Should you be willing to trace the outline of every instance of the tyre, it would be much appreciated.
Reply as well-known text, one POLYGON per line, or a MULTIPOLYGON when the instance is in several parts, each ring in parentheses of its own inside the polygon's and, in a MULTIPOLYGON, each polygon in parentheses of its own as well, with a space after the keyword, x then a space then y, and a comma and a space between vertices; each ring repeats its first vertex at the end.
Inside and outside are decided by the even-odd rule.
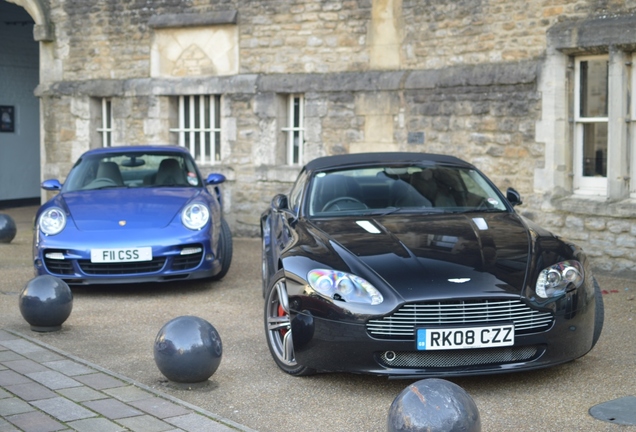
POLYGON ((289 374, 295 376, 313 375, 316 371, 298 364, 296 361, 292 336, 292 329, 290 317, 288 296, 286 286, 286 280, 282 269, 274 275, 266 296, 264 312, 264 320, 267 343, 271 354, 276 363, 280 369, 289 374))
POLYGON ((604 304, 601 290, 599 285, 595 278, 593 280, 594 285, 595 305, 595 311, 594 332, 593 337, 592 348, 596 345, 601 335, 604 323, 604 304))
POLYGON ((221 270, 218 274, 212 277, 213 280, 220 280, 226 275, 230 267, 232 258, 233 248, 232 235, 229 226, 223 218, 221 221, 221 228, 217 252, 220 256, 221 270))
POLYGON ((269 284, 270 262, 268 240, 264 236, 262 239, 262 291, 263 298, 265 298, 269 284))

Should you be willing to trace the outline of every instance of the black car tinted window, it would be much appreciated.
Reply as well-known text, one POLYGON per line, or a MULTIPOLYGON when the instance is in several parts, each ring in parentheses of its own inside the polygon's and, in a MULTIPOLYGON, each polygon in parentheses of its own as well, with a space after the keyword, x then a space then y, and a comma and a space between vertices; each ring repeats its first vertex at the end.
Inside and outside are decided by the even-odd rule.
POLYGON ((448 212, 486 210, 507 211, 506 207, 500 195, 481 174, 470 168, 439 166, 431 167, 409 166, 378 166, 316 173, 312 181, 308 207, 310 216, 325 216, 337 214, 356 213, 372 211, 448 212))

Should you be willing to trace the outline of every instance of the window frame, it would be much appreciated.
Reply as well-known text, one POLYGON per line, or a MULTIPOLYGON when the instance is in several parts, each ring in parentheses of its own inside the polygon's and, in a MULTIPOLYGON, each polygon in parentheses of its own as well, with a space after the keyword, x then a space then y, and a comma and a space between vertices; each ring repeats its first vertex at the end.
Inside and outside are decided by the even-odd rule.
POLYGON ((304 94, 289 94, 287 98, 287 111, 286 126, 280 129, 286 134, 285 144, 286 164, 292 166, 302 165, 304 158, 304 147, 305 141, 304 137, 305 133, 304 124, 305 119, 304 112, 304 94), (298 138, 298 151, 296 152, 294 139, 298 138), (296 99, 298 102, 298 111, 296 111, 296 99))
POLYGON ((206 164, 213 165, 221 162, 222 157, 221 148, 221 96, 205 94, 178 95, 178 127, 169 129, 178 135, 178 145, 188 148, 198 164, 206 164))
POLYGON ((628 133, 627 141, 628 145, 629 165, 631 172, 629 172, 629 197, 636 200, 636 95, 633 93, 636 88, 636 50, 628 58, 631 62, 631 66, 628 91, 630 98, 628 105, 628 109, 629 111, 627 117, 629 124, 627 129, 628 133))
POLYGON ((100 140, 103 147, 111 147, 113 143, 112 144, 113 126, 113 122, 112 99, 108 98, 101 98, 100 101, 100 126, 95 129, 100 135, 100 140))
MULTIPOLYGON (((611 94, 609 88, 609 63, 610 59, 608 54, 599 55, 579 56, 574 59, 574 109, 573 122, 574 122, 573 133, 573 193, 577 195, 600 196, 608 196, 608 185, 607 176, 601 177, 584 176, 583 170, 584 126, 590 124, 607 124, 609 134, 609 111, 607 117, 581 117, 580 112, 581 102, 580 98, 581 88, 581 62, 586 61, 604 59, 608 62, 607 89, 607 105, 611 104, 611 94)), ((608 155, 610 152, 609 148, 613 144, 608 140, 608 155)))

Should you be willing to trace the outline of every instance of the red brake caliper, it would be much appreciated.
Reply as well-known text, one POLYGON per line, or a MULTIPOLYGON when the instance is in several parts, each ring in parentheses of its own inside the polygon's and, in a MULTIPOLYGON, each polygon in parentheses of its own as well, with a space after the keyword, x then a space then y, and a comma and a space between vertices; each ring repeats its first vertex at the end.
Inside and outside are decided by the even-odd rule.
MULTIPOLYGON (((281 317, 285 316, 287 315, 284 310, 282 306, 279 303, 278 310, 278 316, 281 317)), ((286 329, 281 329, 280 331, 282 336, 285 336, 288 330, 286 329)))

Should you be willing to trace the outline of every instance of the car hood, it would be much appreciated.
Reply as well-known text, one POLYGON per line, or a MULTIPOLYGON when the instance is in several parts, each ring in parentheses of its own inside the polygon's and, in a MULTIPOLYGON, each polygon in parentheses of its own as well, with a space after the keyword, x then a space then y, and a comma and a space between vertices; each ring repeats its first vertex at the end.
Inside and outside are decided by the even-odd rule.
POLYGON ((427 289, 427 297, 446 298, 450 296, 479 297, 506 294, 520 295, 528 266, 530 236, 525 225, 519 216, 513 213, 487 213, 483 214, 454 214, 415 216, 394 215, 371 218, 353 218, 313 221, 314 225, 332 242, 331 249, 344 248, 379 276, 392 287, 406 300, 421 299, 423 289, 427 289))
POLYGON ((199 193, 199 189, 193 188, 140 188, 138 189, 110 189, 90 191, 80 191, 64 193, 61 198, 77 228, 81 231, 103 230, 117 227, 121 229, 120 224, 125 224, 124 229, 148 229, 165 227, 178 215, 183 206, 199 193))

